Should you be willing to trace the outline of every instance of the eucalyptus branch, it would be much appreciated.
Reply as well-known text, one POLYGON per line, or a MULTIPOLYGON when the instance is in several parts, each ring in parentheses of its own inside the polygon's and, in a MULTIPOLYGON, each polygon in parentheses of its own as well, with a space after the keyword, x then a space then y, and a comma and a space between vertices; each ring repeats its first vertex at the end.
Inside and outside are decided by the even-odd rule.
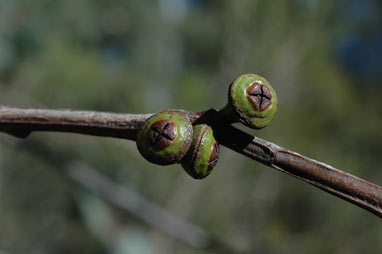
MULTIPOLYGON (((223 117, 223 113, 211 109, 203 112, 191 112, 183 111, 193 124, 206 123, 212 127, 218 143, 259 162, 295 177, 334 195, 365 209, 382 218, 382 187, 359 178, 321 162, 316 161, 267 141, 250 135, 228 124, 223 117)), ((33 131, 58 131, 135 140, 140 127, 151 114, 119 114, 88 111, 59 110, 4 107, 0 107, 0 131, 18 137, 25 138, 33 131)))

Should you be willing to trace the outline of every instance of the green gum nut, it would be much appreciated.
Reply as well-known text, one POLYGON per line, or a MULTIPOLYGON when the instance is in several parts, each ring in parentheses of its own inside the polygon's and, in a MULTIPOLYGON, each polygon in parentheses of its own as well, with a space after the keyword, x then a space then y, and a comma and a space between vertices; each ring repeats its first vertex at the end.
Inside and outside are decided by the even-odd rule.
POLYGON ((216 164, 218 160, 219 156, 219 147, 218 142, 214 139, 212 128, 205 124, 202 124, 194 126, 193 133, 192 143, 190 148, 185 157, 182 159, 181 164, 184 170, 192 177, 196 179, 200 179, 204 178, 209 175, 212 170, 216 164))
POLYGON ((278 100, 275 91, 266 79, 258 75, 252 74, 241 74, 231 83, 229 90, 229 102, 226 107, 222 110, 222 114, 229 118, 231 122, 239 121, 251 128, 260 129, 268 125, 274 117, 278 108, 278 100))
POLYGON ((162 165, 168 165, 180 162, 189 149, 191 144, 193 131, 192 123, 190 121, 181 111, 169 110, 167 111, 159 112, 148 118, 138 132, 136 142, 138 150, 145 159, 155 164, 162 165))

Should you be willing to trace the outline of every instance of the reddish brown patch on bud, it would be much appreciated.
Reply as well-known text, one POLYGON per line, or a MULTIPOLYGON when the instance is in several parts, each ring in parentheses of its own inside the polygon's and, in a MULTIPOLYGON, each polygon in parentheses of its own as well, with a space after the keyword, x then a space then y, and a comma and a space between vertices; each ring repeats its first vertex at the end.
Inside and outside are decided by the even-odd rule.
POLYGON ((256 111, 262 111, 269 107, 271 104, 272 94, 269 88, 262 84, 257 82, 256 82, 247 88, 247 97, 248 99, 251 103, 253 107, 256 111))
POLYGON ((219 145, 217 141, 215 141, 212 147, 212 152, 209 159, 208 163, 208 167, 211 168, 215 167, 216 163, 217 164, 219 156, 219 145))
POLYGON ((148 131, 148 137, 151 144, 154 150, 161 150, 165 148, 173 143, 177 136, 177 128, 175 123, 165 119, 161 120, 159 120, 153 123, 148 131))

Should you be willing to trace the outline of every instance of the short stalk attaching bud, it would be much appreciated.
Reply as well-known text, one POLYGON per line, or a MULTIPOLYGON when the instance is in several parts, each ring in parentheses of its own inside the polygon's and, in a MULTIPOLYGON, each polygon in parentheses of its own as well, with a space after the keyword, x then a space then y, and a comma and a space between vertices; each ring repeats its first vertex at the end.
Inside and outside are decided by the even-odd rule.
POLYGON ((160 165, 168 165, 180 162, 187 152, 191 144, 193 129, 191 122, 181 111, 169 110, 155 114, 147 119, 139 131, 137 136, 136 143, 139 151, 144 158, 153 163, 160 165))
POLYGON ((225 117, 228 122, 240 122, 251 128, 260 129, 268 125, 274 117, 278 108, 278 100, 275 91, 266 79, 260 76, 253 74, 242 74, 233 80, 229 88, 228 103, 219 113, 225 117))
POLYGON ((193 131, 193 137, 191 146, 185 157, 182 159, 181 164, 184 170, 192 177, 196 179, 200 179, 204 178, 209 175, 214 167, 217 163, 219 156, 219 145, 213 136, 213 132, 212 128, 205 124, 201 124, 199 125, 195 125, 193 131))

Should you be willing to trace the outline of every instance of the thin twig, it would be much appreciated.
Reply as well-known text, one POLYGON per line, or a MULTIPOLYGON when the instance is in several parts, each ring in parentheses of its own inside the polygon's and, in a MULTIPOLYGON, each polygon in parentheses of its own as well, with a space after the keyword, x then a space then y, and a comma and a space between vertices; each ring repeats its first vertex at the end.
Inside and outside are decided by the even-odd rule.
MULTIPOLYGON (((207 123, 213 127, 217 140, 223 145, 250 158, 295 177, 367 210, 382 218, 382 187, 366 181, 325 164, 311 159, 267 141, 254 137, 227 124, 216 110, 211 109, 205 112, 185 112, 194 124, 201 123, 207 123)), ((146 115, 103 113, 91 111, 80 111, 37 109, 25 109, 5 107, 0 107, 0 131, 19 137, 25 137, 32 131, 60 131, 121 138, 135 140, 135 136, 140 127, 150 114, 146 115)))
POLYGON ((226 124, 224 120, 216 110, 211 109, 203 114, 195 123, 207 123, 214 128, 214 133, 221 144, 237 152, 271 167, 295 177, 354 204, 367 210, 382 218, 382 187, 369 182, 352 175, 321 162, 309 158, 262 139, 250 135, 232 126, 226 124))
POLYGON ((0 107, 0 113, 1 131, 5 132, 16 137, 25 138, 33 131, 53 131, 79 133, 83 134, 121 138, 134 140, 137 132, 143 122, 151 114, 126 114, 106 113, 90 111, 57 110, 30 108, 22 108, 0 107))

